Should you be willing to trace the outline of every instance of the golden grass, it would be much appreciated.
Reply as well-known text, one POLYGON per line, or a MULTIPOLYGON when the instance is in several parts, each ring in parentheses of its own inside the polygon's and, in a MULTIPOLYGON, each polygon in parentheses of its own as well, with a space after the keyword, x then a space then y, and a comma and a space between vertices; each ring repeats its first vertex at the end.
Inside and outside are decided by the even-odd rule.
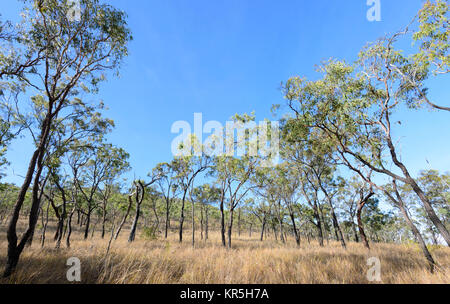
MULTIPOLYGON (((386 244, 372 244, 372 251, 367 251, 361 244, 350 243, 347 250, 342 249, 338 242, 331 242, 325 247, 321 248, 315 243, 308 244, 306 240, 302 240, 302 246, 298 249, 292 239, 285 245, 273 240, 261 242, 256 238, 235 237, 232 251, 221 247, 218 233, 212 233, 212 237, 207 242, 198 240, 194 250, 191 245, 189 231, 185 237, 186 241, 182 244, 178 243, 176 233, 172 233, 169 239, 149 241, 139 238, 131 245, 126 241, 127 231, 124 230, 120 239, 113 243, 109 255, 105 256, 108 240, 102 240, 98 237, 84 241, 79 234, 75 234, 71 249, 53 250, 54 245, 49 239, 45 248, 41 248, 38 240, 23 253, 16 273, 8 279, 0 279, 0 283, 66 283, 67 259, 71 257, 78 257, 81 261, 82 283, 137 283, 152 284, 157 283, 238 284, 242 283, 259 284, 338 283, 370 283, 366 277, 369 267, 366 263, 369 257, 378 257, 381 262, 381 283, 450 283, 449 273, 450 265, 450 249, 446 247, 432 248, 432 253, 439 264, 439 270, 434 274, 428 273, 426 263, 419 250, 416 246, 386 244)), ((6 258, 6 242, 4 232, 0 233, 0 265, 3 269, 6 258)), ((51 239, 51 232, 46 238, 51 239)))

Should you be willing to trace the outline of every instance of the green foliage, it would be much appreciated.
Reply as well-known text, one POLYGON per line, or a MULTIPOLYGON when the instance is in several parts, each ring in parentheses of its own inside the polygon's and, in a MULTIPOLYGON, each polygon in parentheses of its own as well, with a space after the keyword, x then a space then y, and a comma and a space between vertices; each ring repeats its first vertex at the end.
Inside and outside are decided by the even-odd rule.
POLYGON ((448 52, 450 46, 448 41, 450 28, 449 15, 449 5, 447 0, 437 0, 435 3, 428 0, 424 4, 423 8, 419 11, 418 18, 420 23, 419 28, 413 35, 414 41, 420 42, 420 52, 413 56, 414 60, 432 69, 435 74, 449 73, 450 56, 448 52))
POLYGON ((158 233, 157 228, 153 226, 154 227, 143 227, 142 232, 142 237, 147 240, 157 240, 158 238, 158 233))

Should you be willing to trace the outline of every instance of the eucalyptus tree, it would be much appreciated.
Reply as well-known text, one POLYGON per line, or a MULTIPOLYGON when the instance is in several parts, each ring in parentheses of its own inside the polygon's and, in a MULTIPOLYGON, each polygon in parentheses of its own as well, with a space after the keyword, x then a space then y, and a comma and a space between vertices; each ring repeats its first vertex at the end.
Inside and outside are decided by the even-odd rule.
POLYGON ((43 248, 45 245, 46 236, 46 232, 48 224, 49 218, 49 211, 51 202, 49 200, 47 203, 47 206, 45 214, 44 213, 44 208, 42 205, 41 210, 41 223, 42 227, 41 234, 41 247, 43 248))
POLYGON ((394 178, 391 183, 393 184, 383 187, 383 192, 386 196, 395 206, 399 208, 407 224, 411 230, 423 253, 429 264, 430 272, 434 272, 435 267, 436 263, 435 263, 434 259, 428 249, 424 239, 423 239, 422 235, 417 227, 414 223, 413 219, 411 218, 410 213, 403 199, 396 181, 394 178))
MULTIPOLYGON (((423 188, 426 195, 430 201, 438 216, 449 230, 450 228, 450 176, 447 172, 443 174, 436 170, 423 170, 418 173, 417 180, 418 184, 423 188)), ((403 185, 399 187, 403 200, 408 206, 412 216, 420 222, 419 226, 424 228, 435 244, 439 244, 440 241, 436 230, 433 224, 427 216, 425 210, 418 201, 412 188, 408 185, 403 185)))
POLYGON ((311 165, 314 181, 319 187, 324 195, 327 201, 330 208, 330 212, 333 226, 335 234, 336 240, 340 242, 343 248, 346 248, 346 243, 344 237, 337 215, 334 204, 334 199, 337 194, 339 190, 339 183, 343 183, 341 178, 335 179, 333 177, 333 170, 336 170, 330 165, 322 165, 314 166, 316 165, 311 165))
POLYGON ((343 210, 344 216, 347 219, 346 223, 350 226, 348 228, 352 230, 354 240, 357 244, 360 241, 358 232, 357 230, 358 226, 356 216, 358 206, 357 202, 358 198, 358 191, 351 189, 358 183, 357 177, 353 176, 347 181, 339 191, 337 199, 340 203, 339 207, 343 210))
POLYGON ((397 182, 393 177, 391 184, 383 185, 376 183, 372 180, 372 171, 364 171, 360 168, 353 167, 350 163, 347 163, 350 168, 354 171, 357 172, 361 179, 370 185, 371 189, 375 189, 383 193, 394 206, 399 209, 407 225, 413 234, 430 266, 430 271, 434 272, 435 262, 431 254, 428 249, 420 231, 414 223, 407 206, 403 198, 406 195, 402 195, 400 189, 397 184, 397 182))
POLYGON ((300 246, 301 239, 299 230, 296 223, 296 215, 298 208, 296 208, 299 203, 301 196, 300 185, 301 187, 301 181, 295 170, 291 169, 292 166, 288 165, 287 168, 280 167, 280 174, 282 186, 282 196, 290 216, 291 220, 292 227, 297 246, 300 246))
MULTIPOLYGON (((216 178, 216 183, 221 191, 219 205, 221 216, 221 229, 222 243, 224 247, 231 248, 232 231, 234 218, 234 211, 251 190, 260 186, 254 181, 262 174, 264 161, 266 160, 258 151, 258 136, 262 130, 254 123, 255 118, 253 114, 246 114, 240 115, 236 114, 232 119, 232 130, 227 126, 225 132, 226 136, 225 141, 226 153, 214 156, 213 158, 212 175, 216 178), (225 205, 226 203, 229 219, 228 217, 227 229, 228 243, 227 245, 225 234, 225 205), (238 139, 235 141, 234 130, 238 129, 238 139)), ((270 155, 265 156, 270 158, 270 155)))
MULTIPOLYGON (((300 187, 301 185, 301 181, 295 169, 290 164, 285 162, 279 165, 273 170, 271 172, 271 179, 268 180, 274 192, 277 193, 279 205, 276 209, 279 217, 279 221, 282 222, 282 217, 283 209, 287 211, 291 220, 292 227, 297 246, 300 246, 301 239, 296 222, 297 205, 301 195, 300 187), (284 205, 282 209, 282 201, 284 205)), ((280 225, 280 229, 282 229, 282 225, 280 225)), ((283 242, 284 238, 282 238, 283 242)))
POLYGON ((428 91, 424 86, 424 81, 431 77, 430 69, 433 65, 437 74, 448 72, 448 3, 439 0, 434 3, 427 2, 419 13, 419 28, 414 35, 415 40, 422 42, 419 53, 407 57, 393 46, 399 37, 409 32, 408 29, 400 33, 379 40, 363 48, 356 63, 352 65, 336 60, 330 60, 319 67, 319 71, 324 77, 316 81, 309 81, 305 78, 293 77, 284 86, 286 99, 297 120, 305 128, 318 129, 326 135, 327 142, 333 146, 342 163, 351 168, 365 167, 374 173, 409 185, 420 200, 428 217, 450 247, 450 234, 438 217, 423 190, 413 177, 405 164, 401 159, 393 137, 393 129, 395 125, 393 116, 396 110, 403 104, 413 107, 418 107, 425 102, 436 108, 435 104, 427 100, 428 91))
MULTIPOLYGON (((319 165, 323 163, 317 160, 321 157, 315 155, 321 155, 325 151, 313 151, 313 148, 319 149, 323 141, 318 142, 318 138, 312 135, 309 129, 303 127, 290 117, 283 119, 283 125, 282 134, 283 136, 281 154, 283 158, 290 166, 290 170, 294 171, 299 183, 298 188, 306 202, 313 212, 313 220, 311 220, 317 230, 317 238, 320 246, 323 246, 325 223, 322 214, 322 209, 319 194, 321 189, 316 177, 318 172, 327 167, 319 165), (320 167, 315 170, 315 165, 320 167)), ((329 149, 325 152, 329 153, 329 149)))
MULTIPOLYGON (((208 169, 210 165, 210 157, 203 153, 203 147, 201 143, 199 143, 195 135, 190 135, 182 145, 184 149, 184 153, 176 156, 172 162, 172 167, 175 174, 176 183, 179 187, 181 194, 181 205, 179 225, 179 242, 183 242, 183 227, 185 216, 184 214, 185 210, 185 204, 188 193, 192 196, 192 190, 194 183, 196 177, 200 174, 208 169)), ((194 225, 195 224, 194 217, 194 202, 192 202, 192 242, 195 243, 194 225)))
POLYGON ((100 156, 104 157, 103 158, 102 162, 104 166, 104 175, 98 189, 98 193, 101 201, 102 217, 102 232, 101 237, 104 238, 105 234, 105 227, 107 219, 107 213, 109 201, 112 195, 120 189, 116 182, 122 175, 130 170, 130 165, 128 160, 130 156, 126 151, 120 148, 113 147, 111 144, 108 144, 103 147, 101 147, 101 151, 106 152, 100 156))
POLYGON ((163 196, 165 204, 165 238, 167 239, 168 235, 168 231, 170 226, 170 212, 172 205, 173 199, 175 195, 179 189, 176 183, 176 179, 177 173, 174 169, 174 163, 173 162, 169 163, 161 163, 156 166, 153 170, 153 172, 157 173, 160 177, 157 182, 158 187, 163 196))
POLYGON ((359 243, 359 237, 367 249, 371 249, 365 231, 362 217, 362 213, 363 209, 369 201, 375 194, 372 186, 365 182, 360 180, 360 178, 356 176, 352 176, 352 177, 349 181, 344 183, 341 188, 338 199, 342 201, 346 212, 348 213, 351 225, 354 233, 355 241, 359 243), (359 235, 356 232, 355 226, 358 227, 359 235))
POLYGON ((301 172, 301 177, 302 181, 300 189, 303 195, 303 197, 313 212, 313 220, 310 221, 313 223, 317 230, 317 238, 320 246, 323 247, 324 245, 324 235, 325 223, 321 214, 321 204, 319 198, 319 188, 316 183, 314 183, 310 176, 312 173, 308 170, 301 172))
MULTIPOLYGON (((419 184, 424 190, 428 199, 429 199, 437 213, 438 216, 446 226, 450 230, 450 173, 441 173, 436 170, 421 170, 418 175, 417 180, 419 184)), ((426 216, 426 211, 422 207, 418 206, 418 211, 423 219, 424 217, 432 235, 434 230, 429 220, 426 216)))
POLYGON ((382 234, 391 223, 392 215, 392 211, 387 212, 383 211, 380 207, 380 202, 378 198, 373 196, 366 201, 364 210, 365 210, 361 220, 364 224, 364 228, 367 233, 368 237, 374 242, 383 242, 382 234))
POLYGON ((129 154, 122 149, 115 147, 110 144, 101 143, 97 147, 97 143, 93 145, 93 149, 90 149, 89 159, 80 169, 79 175, 75 182, 79 192, 82 196, 86 204, 85 208, 81 208, 81 212, 86 216, 86 222, 84 235, 84 239, 87 239, 90 226, 92 212, 99 206, 98 198, 101 185, 102 185, 111 178, 111 174, 115 174, 127 170, 129 166, 128 162, 129 154))
POLYGON ((208 240, 209 232, 209 224, 210 212, 216 210, 210 207, 210 206, 214 204, 218 201, 220 194, 220 189, 217 188, 213 186, 208 186, 210 187, 202 190, 206 190, 207 198, 208 199, 201 204, 203 206, 205 215, 205 240, 208 240))
POLYGON ((100 82, 105 79, 104 71, 117 70, 122 60, 127 54, 127 43, 132 37, 127 27, 125 14, 106 4, 101 4, 96 0, 80 0, 81 12, 79 20, 72 20, 68 17, 71 6, 67 1, 47 0, 28 0, 22 23, 17 30, 17 39, 11 40, 14 58, 2 58, 0 77, 8 75, 17 80, 25 81, 35 94, 31 101, 33 106, 41 109, 43 120, 37 122, 35 138, 38 139, 35 151, 30 159, 26 175, 16 202, 14 213, 8 228, 8 257, 4 274, 7 278, 14 270, 25 245, 32 234, 36 225, 39 208, 38 192, 40 179, 43 168, 43 160, 51 135, 51 130, 54 126, 54 122, 61 112, 71 112, 73 107, 72 99, 81 89, 94 94, 100 82), (33 181, 33 198, 28 227, 18 243, 16 228, 25 195, 33 181), (4 68, 3 64, 9 60, 18 63, 4 68))
POLYGON ((216 182, 219 186, 221 190, 220 203, 222 243, 226 247, 225 232, 225 211, 224 213, 225 199, 229 217, 227 226, 228 230, 228 247, 231 248, 231 241, 234 216, 234 211, 251 190, 259 186, 251 181, 258 174, 262 159, 253 149, 255 142, 254 136, 258 131, 257 127, 247 126, 247 123, 254 121, 254 116, 245 114, 233 116, 233 121, 236 127, 240 127, 245 130, 244 134, 240 133, 242 137, 235 142, 233 133, 231 138, 227 138, 227 149, 234 150, 236 147, 239 152, 237 157, 228 153, 224 155, 219 155, 214 158, 214 173, 216 178, 216 182))
POLYGON ((434 67, 434 73, 439 74, 445 74, 449 72, 450 57, 448 53, 449 49, 449 42, 448 44, 449 33, 448 29, 450 24, 449 17, 449 1, 441 0, 436 1, 426 1, 418 14, 419 29, 414 32, 413 39, 421 43, 420 48, 420 52, 414 57, 420 58, 430 66, 434 67))
POLYGON ((284 219, 286 215, 286 211, 283 204, 282 205, 282 201, 281 197, 278 197, 273 203, 273 211, 277 220, 279 227, 280 239, 284 245, 287 241, 285 234, 284 223, 284 219))
POLYGON ((346 166, 356 172, 361 167, 372 172, 410 185, 421 201, 428 216, 450 246, 450 236, 448 231, 437 216, 430 202, 427 198, 423 190, 412 176, 405 164, 401 161, 392 136, 392 114, 400 102, 410 102, 416 98, 411 90, 398 84, 398 76, 389 69, 389 62, 401 60, 399 53, 380 42, 364 49, 360 54, 360 58, 354 67, 340 61, 332 60, 324 64, 321 68, 324 77, 316 81, 310 81, 297 77, 292 78, 285 84, 285 91, 289 106, 294 112, 296 121, 304 128, 315 130, 325 138, 327 145, 332 147, 335 156, 346 166), (390 164, 396 167, 401 173, 390 168, 390 164))
POLYGON ((65 221, 67 217, 68 200, 69 198, 66 193, 68 184, 68 179, 66 175, 58 174, 55 167, 51 169, 50 176, 50 194, 45 193, 46 190, 44 188, 44 195, 49 202, 54 211, 56 217, 58 222, 56 232, 54 238, 56 242, 55 248, 60 249, 61 241, 63 236, 65 221), (55 190, 51 188, 56 188, 60 192, 61 198, 61 205, 56 205, 55 199, 56 195, 54 194, 55 190))
POLYGON ((271 214, 271 206, 267 201, 260 193, 261 193, 260 189, 256 189, 252 192, 254 192, 255 198, 252 203, 249 207, 249 212, 253 214, 258 221, 259 221, 261 225, 261 230, 260 239, 261 243, 264 239, 264 234, 266 230, 266 226, 269 220, 269 218, 271 214))
POLYGON ((110 179, 105 181, 104 186, 99 189, 99 194, 101 202, 102 223, 101 234, 101 238, 104 239, 106 232, 106 224, 108 220, 108 215, 113 208, 110 203, 113 199, 116 193, 120 193, 120 185, 114 179, 110 179))
POLYGON ((149 187, 147 194, 150 203, 150 207, 151 211, 148 212, 152 212, 155 218, 155 222, 153 226, 155 232, 159 232, 160 220, 158 212, 158 202, 161 200, 162 194, 155 189, 155 187, 149 187))
POLYGON ((131 228, 129 237, 127 242, 134 242, 135 238, 136 231, 141 212, 141 206, 143 201, 145 197, 146 189, 150 187, 158 181, 162 177, 161 174, 162 174, 159 170, 155 170, 149 175, 151 178, 150 182, 146 183, 140 180, 134 182, 135 189, 135 202, 136 200, 135 216, 131 228))
POLYGON ((427 0, 414 19, 406 28, 386 38, 390 47, 393 48, 397 42, 403 38, 412 36, 413 43, 418 45, 409 56, 399 54, 401 61, 392 61, 388 62, 391 72, 399 75, 400 85, 412 90, 417 97, 407 105, 413 108, 419 108, 424 104, 429 106, 432 109, 450 111, 449 105, 443 105, 431 99, 428 93, 428 89, 425 84, 430 78, 448 74, 449 72, 450 57, 449 52, 450 45, 448 41, 449 37, 449 33, 448 29, 450 25, 449 16, 449 4, 447 0, 443 0, 431 1, 427 0))
POLYGON ((284 219, 286 215, 286 209, 284 208, 282 190, 283 185, 278 175, 279 171, 279 167, 275 167, 271 168, 265 168, 259 172, 262 174, 257 175, 255 179, 257 187, 253 191, 268 202, 268 210, 266 209, 270 214, 275 235, 276 239, 275 227, 276 223, 278 225, 280 233, 280 239, 284 244, 286 241, 284 235, 284 219))
MULTIPOLYGON (((85 156, 89 157, 89 153, 94 147, 96 141, 102 142, 104 134, 110 131, 113 125, 112 121, 101 116, 97 107, 91 106, 84 103, 79 99, 75 98, 73 102, 73 112, 65 113, 59 118, 55 119, 50 138, 46 154, 43 160, 48 176, 42 174, 42 183, 48 179, 57 188, 60 193, 62 204, 58 209, 61 209, 61 213, 56 210, 56 206, 52 203, 51 205, 54 210, 58 220, 57 232, 54 239, 57 241, 56 248, 60 247, 63 230, 68 213, 69 190, 72 186, 69 180, 70 176, 65 172, 65 168, 69 163, 70 153, 74 153, 76 157, 80 157, 80 152, 85 153, 85 156)), ((35 117, 39 120, 39 112, 35 112, 35 117)), ((116 170, 112 169, 108 174, 112 174, 116 170)), ((34 132, 30 129, 31 134, 34 138, 34 132)), ((42 189, 45 189, 45 183, 43 183, 42 189)), ((101 103, 100 108, 104 107, 101 103)), ((74 184, 75 179, 71 182, 74 184)))
POLYGON ((357 214, 356 214, 358 226, 359 231, 361 239, 363 243, 367 249, 371 249, 367 239, 366 232, 365 234, 362 218, 362 211, 364 207, 368 203, 370 199, 374 194, 373 190, 371 188, 368 192, 364 193, 364 188, 360 188, 359 193, 359 200, 357 206, 357 214))
POLYGON ((70 168, 71 174, 72 179, 71 184, 70 194, 72 202, 72 208, 68 216, 67 224, 66 243, 67 248, 70 248, 71 245, 70 240, 72 233, 72 222, 75 212, 78 212, 78 221, 80 216, 81 210, 81 205, 82 197, 78 190, 78 186, 77 182, 80 177, 81 168, 89 161, 90 151, 88 151, 92 148, 88 143, 80 142, 72 147, 70 151, 67 156, 67 164, 70 168))
POLYGON ((135 217, 132 224, 128 240, 129 244, 135 240, 135 236, 137 228, 137 226, 141 211, 141 205, 144 199, 145 195, 145 186, 142 181, 138 180, 139 181, 134 181, 134 185, 135 189, 134 194, 129 195, 130 205, 132 200, 131 198, 134 196, 136 205, 136 208, 135 217))
MULTIPOLYGON (((137 194, 136 192, 137 191, 133 192, 127 196, 128 202, 125 209, 125 213, 121 221, 118 225, 116 230, 115 233, 112 233, 114 239, 116 240, 119 236, 122 229, 125 224, 132 209, 133 203, 133 196, 137 194)), ((124 206, 119 204, 119 209, 124 206)))
POLYGON ((241 207, 239 207, 238 212, 238 233, 239 237, 241 236, 242 226, 244 226, 244 228, 248 228, 249 237, 252 237, 253 229, 253 228, 257 222, 257 218, 251 210, 250 206, 252 205, 254 201, 254 197, 247 197, 249 198, 245 199, 241 207))
POLYGON ((211 205, 217 202, 219 198, 220 194, 220 189, 217 188, 208 184, 204 184, 194 188, 192 192, 193 203, 196 202, 200 205, 201 215, 201 222, 200 220, 201 228, 201 233, 202 237, 204 231, 204 240, 208 240, 209 234, 209 214, 211 207, 211 205))
POLYGON ((234 214, 235 209, 239 206, 245 196, 249 193, 251 189, 257 187, 249 182, 256 172, 259 160, 253 157, 246 156, 239 158, 224 156, 219 156, 214 158, 214 168, 217 180, 217 183, 221 189, 220 201, 221 221, 222 244, 231 248, 231 243, 234 214), (224 211, 225 201, 227 201, 226 204, 229 217, 228 219, 227 228, 228 243, 225 242, 225 215, 224 211))
MULTIPOLYGON (((334 152, 326 140, 321 133, 313 131, 304 133, 304 137, 298 142, 290 148, 285 148, 284 154, 292 165, 291 168, 296 171, 302 184, 299 184, 304 197, 308 203, 319 217, 319 213, 323 213, 321 204, 319 202, 319 192, 321 192, 328 203, 335 234, 336 240, 341 242, 342 247, 347 248, 334 205, 335 196, 339 193, 339 187, 344 181, 339 177, 335 177, 338 165, 334 158, 334 152), (312 196, 305 191, 309 187, 304 184, 306 183, 313 189, 312 196)), ((321 224, 326 224, 323 219, 317 221, 317 226, 320 231, 318 236, 322 233, 321 224)), ((290 120, 286 126, 295 125, 295 121, 290 120)), ((289 137, 288 143, 293 141, 289 137)))
MULTIPOLYGON (((304 232, 303 233, 306 237, 308 244, 310 244, 312 239, 316 239, 315 238, 312 231, 317 229, 317 224, 313 209, 309 204, 298 204, 295 206, 297 211, 300 226, 299 230, 304 232)), ((323 235, 322 237, 322 242, 319 241, 319 245, 323 247, 323 235)), ((317 236, 317 239, 319 239, 319 236, 317 236)))

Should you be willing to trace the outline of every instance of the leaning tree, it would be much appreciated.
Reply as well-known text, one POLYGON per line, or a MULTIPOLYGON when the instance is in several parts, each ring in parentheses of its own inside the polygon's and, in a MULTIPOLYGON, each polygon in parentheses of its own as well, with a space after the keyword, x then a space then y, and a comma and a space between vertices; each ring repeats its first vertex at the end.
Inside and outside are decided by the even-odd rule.
POLYGON ((100 4, 98 0, 80 0, 81 12, 79 19, 73 20, 69 14, 71 7, 70 1, 46 0, 26 0, 27 9, 23 15, 24 20, 11 41, 13 51, 9 57, 3 54, 0 69, 0 77, 10 77, 11 81, 21 81, 28 86, 30 95, 35 96, 30 100, 33 107, 41 110, 43 120, 35 122, 34 126, 37 143, 29 162, 28 168, 7 230, 8 246, 8 254, 4 277, 9 277, 16 267, 25 245, 32 235, 37 221, 39 208, 39 185, 44 165, 43 161, 55 122, 62 112, 72 112, 74 98, 82 90, 94 94, 98 89, 98 84, 105 79, 107 71, 117 70, 127 52, 127 43, 132 38, 126 22, 126 15, 109 5, 100 4), (32 202, 27 229, 19 240, 17 234, 17 225, 26 194, 32 183, 32 202), (2 65, 6 61, 14 63, 2 65))

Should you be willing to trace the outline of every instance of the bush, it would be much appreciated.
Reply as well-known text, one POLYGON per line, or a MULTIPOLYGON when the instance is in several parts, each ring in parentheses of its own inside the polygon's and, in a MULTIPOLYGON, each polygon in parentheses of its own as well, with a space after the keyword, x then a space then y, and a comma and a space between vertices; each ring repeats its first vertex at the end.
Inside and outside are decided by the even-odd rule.
POLYGON ((142 231, 142 235, 144 239, 151 240, 157 240, 158 238, 157 231, 156 227, 144 227, 142 231))

